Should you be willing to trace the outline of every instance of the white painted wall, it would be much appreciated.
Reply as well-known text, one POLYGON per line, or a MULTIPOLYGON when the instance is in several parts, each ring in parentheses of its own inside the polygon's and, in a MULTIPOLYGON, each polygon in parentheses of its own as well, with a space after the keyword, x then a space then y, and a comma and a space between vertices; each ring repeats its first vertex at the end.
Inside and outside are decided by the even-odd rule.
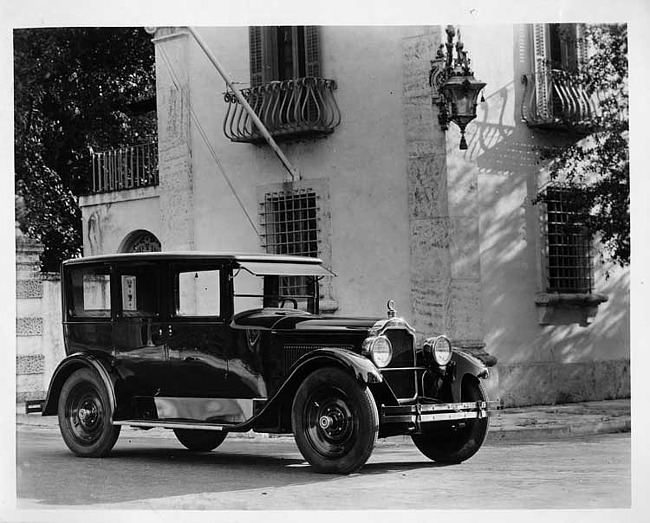
MULTIPOLYGON (((123 242, 130 233, 137 230, 147 230, 161 240, 161 213, 157 187, 148 187, 126 191, 88 196, 80 198, 80 206, 82 211, 83 231, 83 252, 85 256, 97 254, 105 254, 118 253, 123 242)), ((161 248, 166 249, 164 243, 161 248)))
MULTIPOLYGON (((547 365, 625 361, 630 357, 629 270, 604 266, 595 258, 595 292, 608 295, 609 301, 601 305, 592 324, 586 327, 576 324, 543 326, 539 324, 534 296, 542 288, 539 262, 541 237, 538 218, 540 209, 530 203, 537 192, 540 165, 534 146, 546 143, 545 134, 530 130, 519 116, 523 87, 519 80, 524 72, 530 72, 530 54, 526 52, 528 39, 527 26, 500 26, 496 27, 475 27, 465 30, 466 49, 470 50, 477 77, 488 83, 485 103, 481 105, 476 123, 470 124, 473 133, 468 151, 462 157, 477 166, 479 175, 482 296, 486 349, 497 357, 503 374, 508 366, 539 366, 539 373, 551 372, 547 365), (610 270, 609 280, 605 276, 605 268, 610 270)), ((597 383, 600 378, 614 382, 622 376, 585 377, 593 381, 592 387, 607 389, 609 385, 597 383)))
MULTIPOLYGON (((408 277, 409 257, 407 198, 404 156, 400 28, 348 28, 326 27, 321 31, 322 75, 339 83, 335 95, 343 116, 341 125, 327 138, 282 145, 284 152, 306 180, 325 178, 329 184, 331 211, 332 267, 339 277, 335 279, 334 294, 339 306, 338 314, 386 314, 386 300, 394 298, 401 314, 409 315, 408 277)), ((279 161, 267 146, 231 143, 221 129, 226 109, 222 94, 226 87, 196 43, 191 42, 190 76, 192 108, 249 216, 258 227, 257 186, 287 180, 287 175, 279 161)), ((197 249, 260 251, 259 242, 244 212, 204 142, 197 122, 192 120, 192 154, 197 249)), ((248 28, 202 30, 205 39, 236 82, 248 83, 248 28)))

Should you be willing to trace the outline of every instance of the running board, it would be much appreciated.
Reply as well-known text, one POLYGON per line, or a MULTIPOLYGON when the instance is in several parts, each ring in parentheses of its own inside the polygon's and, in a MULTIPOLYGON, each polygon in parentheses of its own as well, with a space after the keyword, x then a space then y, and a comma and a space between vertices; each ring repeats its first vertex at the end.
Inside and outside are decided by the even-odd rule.
POLYGON ((202 422, 160 420, 120 420, 111 422, 113 425, 149 428, 183 429, 195 429, 215 431, 227 431, 234 428, 232 425, 213 424, 202 422))

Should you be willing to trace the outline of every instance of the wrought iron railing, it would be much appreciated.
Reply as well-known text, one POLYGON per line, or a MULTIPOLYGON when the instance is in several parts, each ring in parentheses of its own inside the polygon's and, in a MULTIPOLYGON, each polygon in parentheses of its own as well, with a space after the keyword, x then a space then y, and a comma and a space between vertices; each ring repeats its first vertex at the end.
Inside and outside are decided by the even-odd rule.
POLYGON ((598 115, 599 99, 597 93, 589 95, 576 74, 561 70, 550 69, 541 73, 523 75, 522 82, 526 85, 522 105, 522 118, 530 126, 565 127, 586 126, 591 119, 598 115))
MULTIPOLYGON (((313 77, 305 77, 279 82, 273 82, 247 89, 240 90, 242 94, 273 137, 279 139, 319 135, 331 133, 341 120, 340 112, 333 93, 336 88, 336 81, 313 77)), ((232 92, 226 92, 224 96, 228 106, 224 122, 224 133, 232 142, 258 143, 265 140, 254 124, 248 114, 232 92)))
POLYGON ((158 185, 159 181, 157 142, 143 144, 98 152, 91 151, 92 175, 92 194, 117 191, 158 185))

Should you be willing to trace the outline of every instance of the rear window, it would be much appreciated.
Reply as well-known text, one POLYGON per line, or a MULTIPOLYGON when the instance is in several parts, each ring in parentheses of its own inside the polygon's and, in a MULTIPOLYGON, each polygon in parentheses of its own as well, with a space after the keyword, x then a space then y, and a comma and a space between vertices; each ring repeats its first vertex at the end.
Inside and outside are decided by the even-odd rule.
POLYGON ((73 317, 90 318, 110 318, 111 314, 111 306, 110 271, 109 267, 97 267, 95 268, 74 269, 70 271, 69 282, 68 309, 69 315, 73 317))

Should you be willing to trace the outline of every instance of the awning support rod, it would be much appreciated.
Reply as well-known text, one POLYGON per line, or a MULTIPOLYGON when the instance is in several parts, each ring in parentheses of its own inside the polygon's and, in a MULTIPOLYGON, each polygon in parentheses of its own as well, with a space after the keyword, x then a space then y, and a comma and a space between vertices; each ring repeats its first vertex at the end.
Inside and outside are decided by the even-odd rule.
POLYGON ((214 54, 209 48, 203 39, 192 26, 187 28, 226 83, 229 89, 231 90, 238 101, 244 108, 257 128, 278 157, 290 175, 292 180, 300 179, 300 174, 298 170, 294 168, 277 144, 262 122, 240 91, 235 87, 222 66, 214 54))

